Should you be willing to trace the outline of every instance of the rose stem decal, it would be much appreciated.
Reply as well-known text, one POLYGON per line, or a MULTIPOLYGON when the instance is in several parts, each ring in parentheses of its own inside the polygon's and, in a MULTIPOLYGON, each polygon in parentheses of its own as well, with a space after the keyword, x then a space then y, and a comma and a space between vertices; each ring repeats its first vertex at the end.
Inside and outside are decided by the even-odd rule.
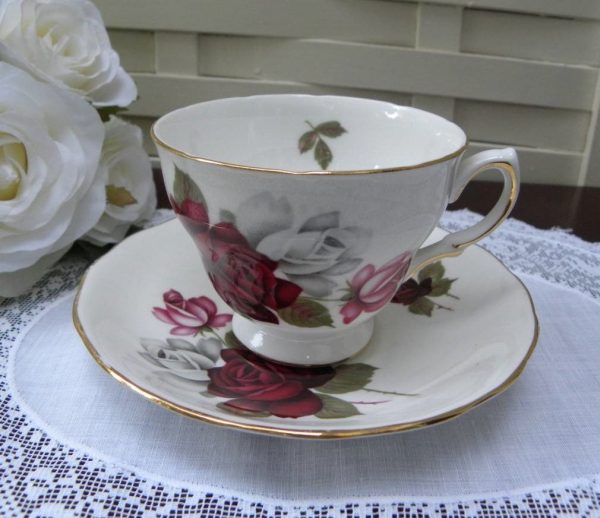
POLYGON ((322 137, 337 138, 348 131, 337 121, 327 121, 315 126, 308 121, 304 121, 311 129, 303 134, 300 138, 298 144, 300 153, 304 153, 314 148, 314 158, 323 170, 327 169, 333 158, 332 152, 330 148, 322 137))
POLYGON ((427 266, 419 271, 417 280, 411 278, 402 284, 392 299, 392 302, 402 304, 408 307, 410 312, 419 315, 425 315, 431 318, 434 308, 452 311, 452 308, 445 306, 433 301, 430 297, 434 297, 447 296, 456 299, 460 298, 449 292, 452 285, 456 280, 444 277, 445 273, 445 269, 441 262, 438 261, 427 266))

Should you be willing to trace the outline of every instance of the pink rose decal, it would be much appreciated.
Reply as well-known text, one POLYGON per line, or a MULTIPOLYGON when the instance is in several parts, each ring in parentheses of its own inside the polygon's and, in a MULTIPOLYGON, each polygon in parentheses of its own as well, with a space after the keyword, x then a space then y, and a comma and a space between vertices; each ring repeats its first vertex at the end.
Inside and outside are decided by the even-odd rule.
POLYGON ((377 269, 371 264, 366 265, 357 272, 350 283, 350 298, 340 311, 343 316, 343 323, 348 324, 355 320, 363 312, 375 312, 381 308, 394 296, 398 284, 407 273, 411 260, 410 252, 405 252, 377 269))
POLYGON ((195 335, 205 330, 222 327, 226 326, 232 319, 232 314, 217 314, 217 306, 210 298, 203 296, 184 299, 180 292, 172 289, 163 294, 164 308, 154 307, 152 311, 155 317, 164 322, 174 326, 169 333, 182 336, 189 335, 195 335))

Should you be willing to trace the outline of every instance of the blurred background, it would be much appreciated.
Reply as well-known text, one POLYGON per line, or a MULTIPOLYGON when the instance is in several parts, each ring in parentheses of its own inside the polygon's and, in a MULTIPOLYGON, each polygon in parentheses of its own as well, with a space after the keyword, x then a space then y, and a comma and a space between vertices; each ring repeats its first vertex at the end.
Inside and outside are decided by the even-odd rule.
MULTIPOLYGON (((521 216, 540 226, 556 225, 578 227, 577 216, 594 190, 580 187, 600 187, 600 132, 598 126, 599 96, 598 71, 600 64, 600 3, 593 0, 436 0, 432 2, 367 0, 95 0, 106 22, 113 45, 139 87, 139 98, 126 115, 146 131, 157 117, 177 107, 205 100, 231 96, 289 92, 321 94, 332 93, 380 99, 421 108, 442 115, 463 127, 470 139, 470 153, 493 146, 516 146, 522 163, 522 182, 533 185, 522 192, 534 193, 548 213, 548 203, 554 203, 557 220, 546 224, 535 220, 541 210, 520 204, 521 216), (521 213, 531 211, 533 220, 521 213)), ((476 210, 482 210, 487 195, 493 201, 495 184, 487 184, 461 202, 476 210)), ((152 142, 146 142, 149 153, 157 155, 152 142)))

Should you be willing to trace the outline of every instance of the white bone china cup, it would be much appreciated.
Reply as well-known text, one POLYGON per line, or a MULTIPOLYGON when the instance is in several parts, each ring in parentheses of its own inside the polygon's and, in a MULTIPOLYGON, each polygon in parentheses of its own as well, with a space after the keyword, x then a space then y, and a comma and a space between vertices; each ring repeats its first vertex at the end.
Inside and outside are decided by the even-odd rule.
POLYGON ((438 116, 418 109, 378 101, 337 96, 269 95, 209 101, 176 110, 158 119, 151 131, 159 152, 165 183, 173 208, 199 249, 203 266, 218 294, 233 310, 233 330, 238 339, 255 353, 276 361, 297 365, 318 365, 334 363, 352 356, 367 344, 373 332, 375 315, 391 300, 401 283, 414 271, 442 257, 456 255, 494 230, 509 214, 516 200, 519 187, 519 163, 513 148, 484 151, 462 160, 468 140, 460 127, 438 116), (465 230, 448 234, 440 242, 420 247, 437 224, 448 203, 457 199, 466 184, 483 170, 498 170, 505 184, 495 206, 480 222, 465 230))

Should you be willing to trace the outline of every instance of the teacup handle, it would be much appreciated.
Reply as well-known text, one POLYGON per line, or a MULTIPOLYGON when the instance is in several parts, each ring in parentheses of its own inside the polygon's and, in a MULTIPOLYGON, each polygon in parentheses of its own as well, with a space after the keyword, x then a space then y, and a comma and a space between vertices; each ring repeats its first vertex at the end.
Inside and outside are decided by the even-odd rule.
POLYGON ((434 261, 444 257, 460 255, 467 246, 475 243, 488 235, 504 221, 510 213, 516 201, 519 189, 519 164, 516 152, 513 148, 482 151, 462 161, 452 184, 449 198, 449 202, 456 201, 468 183, 482 172, 488 170, 497 170, 502 174, 504 182, 502 193, 494 206, 484 218, 473 226, 466 229, 449 234, 439 241, 418 250, 413 259, 410 269, 411 273, 434 261))

